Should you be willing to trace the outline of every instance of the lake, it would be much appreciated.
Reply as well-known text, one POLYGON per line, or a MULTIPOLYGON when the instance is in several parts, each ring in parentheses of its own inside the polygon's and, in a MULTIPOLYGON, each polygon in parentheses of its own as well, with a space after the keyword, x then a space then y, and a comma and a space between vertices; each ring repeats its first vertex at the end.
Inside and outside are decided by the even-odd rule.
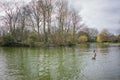
POLYGON ((120 80, 120 46, 117 44, 105 44, 107 45, 99 44, 83 44, 72 47, 60 47, 54 48, 56 47, 42 48, 17 48, 11 47, 13 48, 0 47, 0 80, 120 80), (96 52, 97 56, 96 55, 96 60, 92 60, 92 56, 94 55, 93 51, 95 48, 96 52))

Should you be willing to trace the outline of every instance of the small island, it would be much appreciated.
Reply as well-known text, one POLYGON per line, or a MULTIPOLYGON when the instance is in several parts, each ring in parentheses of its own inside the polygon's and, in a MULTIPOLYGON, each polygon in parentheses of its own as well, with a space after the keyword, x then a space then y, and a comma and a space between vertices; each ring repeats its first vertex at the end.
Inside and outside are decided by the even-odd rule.
POLYGON ((13 46, 17 47, 18 46, 35 47, 58 46, 70 46, 75 45, 81 43, 90 43, 94 42, 101 43, 119 43, 120 41, 120 33, 116 35, 116 34, 110 32, 109 30, 105 29, 104 29, 101 31, 95 28, 91 28, 84 23, 83 24, 83 20, 80 14, 79 15, 79 11, 71 6, 70 8, 69 6, 69 2, 65 1, 67 0, 61 2, 59 0, 56 2, 50 0, 45 2, 46 1, 38 0, 35 1, 30 1, 32 2, 25 4, 27 5, 20 5, 20 2, 4 2, 0 4, 1 8, 1 9, 4 13, 4 15, 1 15, 0 35, 0 46, 13 46))

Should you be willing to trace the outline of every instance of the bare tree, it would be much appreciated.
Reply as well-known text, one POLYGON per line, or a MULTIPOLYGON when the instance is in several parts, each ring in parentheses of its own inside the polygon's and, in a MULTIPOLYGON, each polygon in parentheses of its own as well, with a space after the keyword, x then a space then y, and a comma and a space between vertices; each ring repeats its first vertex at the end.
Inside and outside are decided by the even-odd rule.
MULTIPOLYGON (((23 33, 26 31, 27 26, 27 22, 29 22, 28 18, 29 18, 31 13, 28 6, 23 6, 19 8, 19 12, 17 13, 18 15, 18 19, 17 23, 18 25, 17 26, 16 33, 17 33, 19 29, 21 36, 20 34, 21 38, 20 40, 22 41, 26 38, 23 36, 27 35, 23 33)), ((17 38, 17 35, 16 36, 17 38)))
POLYGON ((8 31, 10 34, 14 36, 17 25, 17 21, 19 17, 19 6, 16 6, 19 4, 15 2, 16 3, 12 2, 4 2, 6 3, 2 3, 1 8, 2 6, 3 12, 6 14, 2 16, 3 20, 5 25, 3 26, 8 27, 9 30, 8 31))
POLYGON ((54 0, 48 0, 46 1, 47 3, 47 11, 46 9, 47 13, 47 22, 48 32, 47 30, 48 36, 48 41, 50 41, 51 35, 51 24, 53 11, 54 0))
POLYGON ((39 38, 40 31, 40 28, 42 20, 42 13, 41 15, 42 11, 41 13, 41 6, 40 8, 38 3, 36 3, 38 2, 33 0, 31 3, 32 4, 28 6, 30 7, 32 13, 30 17, 31 18, 32 26, 35 32, 37 32, 39 38), (36 29, 37 26, 37 31, 36 29))
POLYGON ((58 0, 56 3, 56 7, 57 7, 56 11, 57 15, 56 21, 59 21, 57 22, 58 24, 58 29, 59 37, 62 43, 63 43, 65 38, 64 37, 63 35, 65 31, 65 29, 66 21, 65 23, 67 16, 68 6, 68 2, 65 0, 58 0))
POLYGON ((36 36, 35 40, 42 41, 44 41, 44 43, 48 43, 53 42, 59 43, 61 44, 71 40, 75 42, 76 40, 76 34, 77 32, 80 28, 81 22, 81 18, 78 12, 79 11, 77 11, 69 6, 69 4, 67 0, 32 0, 30 4, 26 4, 26 5, 19 6, 15 4, 14 6, 13 3, 7 3, 2 4, 2 7, 5 13, 4 17, 3 15, 5 27, 6 25, 8 29, 9 28, 7 32, 8 32, 17 40, 15 41, 19 40, 24 41, 26 32, 29 30, 31 31, 29 35, 34 32, 36 36), (12 4, 12 6, 10 5, 12 4), (52 39, 53 38, 55 39, 52 39))
POLYGON ((47 16, 47 0, 38 0, 37 4, 38 2, 38 5, 39 9, 40 7, 42 17, 43 21, 42 19, 43 25, 42 23, 43 27, 44 37, 44 43, 48 42, 47 41, 47 33, 46 28, 47 16))
POLYGON ((70 10, 72 10, 71 15, 72 20, 72 24, 73 28, 72 27, 73 32, 72 30, 73 36, 73 41, 75 41, 75 36, 78 28, 79 30, 81 28, 80 24, 81 20, 81 18, 78 12, 78 11, 73 8, 70 10))

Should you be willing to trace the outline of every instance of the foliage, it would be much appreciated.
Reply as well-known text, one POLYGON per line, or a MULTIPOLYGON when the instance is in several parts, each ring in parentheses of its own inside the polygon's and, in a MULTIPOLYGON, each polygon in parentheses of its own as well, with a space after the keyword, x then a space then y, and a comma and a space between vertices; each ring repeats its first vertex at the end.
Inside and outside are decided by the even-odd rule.
POLYGON ((3 25, 6 29, 6 33, 9 32, 12 36, 16 42, 20 43, 33 44, 36 42, 43 42, 46 44, 50 43, 61 44, 69 42, 75 42, 76 40, 77 31, 79 31, 82 19, 81 18, 78 11, 76 9, 72 8, 69 7, 69 4, 67 0, 56 0, 58 1, 52 0, 32 0, 29 4, 25 5, 21 5, 21 6, 16 5, 16 3, 13 3, 11 7, 11 5, 8 1, 8 3, 5 3, 7 5, 4 5, 4 2, 0 5, 4 6, 1 8, 5 8, 3 10, 5 13, 3 23, 6 23, 3 25), (57 9, 54 9, 55 8, 57 9), (33 32, 35 33, 32 33, 33 32))
POLYGON ((105 42, 109 41, 109 32, 105 29, 101 31, 97 36, 97 42, 105 42))
POLYGON ((117 42, 117 36, 116 36, 112 34, 111 35, 110 33, 108 42, 117 42))
POLYGON ((120 42, 120 33, 117 37, 117 41, 120 42))
POLYGON ((0 37, 0 46, 2 43, 2 39, 0 37))
POLYGON ((36 44, 34 43, 38 41, 38 37, 36 33, 32 32, 31 33, 30 31, 29 36, 26 40, 25 43, 26 43, 30 46, 34 46, 36 44))
POLYGON ((80 36, 78 39, 78 42, 87 42, 88 41, 88 37, 86 35, 82 35, 84 36, 80 36))
POLYGON ((84 36, 82 35, 88 36, 88 33, 84 31, 79 31, 78 36, 84 36))
POLYGON ((95 43, 96 39, 96 35, 98 34, 98 30, 94 28, 85 28, 87 27, 83 28, 82 30, 84 33, 85 34, 88 36, 88 40, 89 42, 93 42, 94 41, 95 43))
POLYGON ((3 37, 3 41, 4 45, 8 46, 12 46, 15 42, 14 37, 10 34, 8 34, 3 37))
POLYGON ((78 42, 95 42, 97 38, 97 42, 115 42, 119 41, 120 43, 120 36, 111 35, 106 29, 102 30, 98 35, 98 33, 97 29, 93 28, 88 28, 82 21, 82 19, 78 12, 75 8, 69 7, 69 4, 67 0, 56 0, 58 1, 52 0, 33 0, 28 4, 19 6, 15 4, 5 3, 1 4, 3 9, 3 13, 5 13, 5 15, 3 15, 3 25, 4 29, 0 29, 1 38, 2 37, 4 38, 0 40, 0 43, 3 43, 4 41, 4 44, 9 46, 15 43, 15 41, 18 45, 18 43, 25 44, 32 46, 39 45, 44 43, 45 45, 48 44, 62 45, 71 44, 69 45, 74 44, 78 42), (10 34, 7 35, 8 31, 10 34))

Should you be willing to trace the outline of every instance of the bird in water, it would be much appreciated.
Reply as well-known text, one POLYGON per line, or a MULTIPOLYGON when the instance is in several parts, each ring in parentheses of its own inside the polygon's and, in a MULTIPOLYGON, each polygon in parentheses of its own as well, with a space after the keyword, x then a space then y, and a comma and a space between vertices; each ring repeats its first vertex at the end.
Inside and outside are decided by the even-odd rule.
POLYGON ((96 58, 96 53, 94 49, 93 53, 94 51, 94 56, 92 58, 94 61, 96 58))

